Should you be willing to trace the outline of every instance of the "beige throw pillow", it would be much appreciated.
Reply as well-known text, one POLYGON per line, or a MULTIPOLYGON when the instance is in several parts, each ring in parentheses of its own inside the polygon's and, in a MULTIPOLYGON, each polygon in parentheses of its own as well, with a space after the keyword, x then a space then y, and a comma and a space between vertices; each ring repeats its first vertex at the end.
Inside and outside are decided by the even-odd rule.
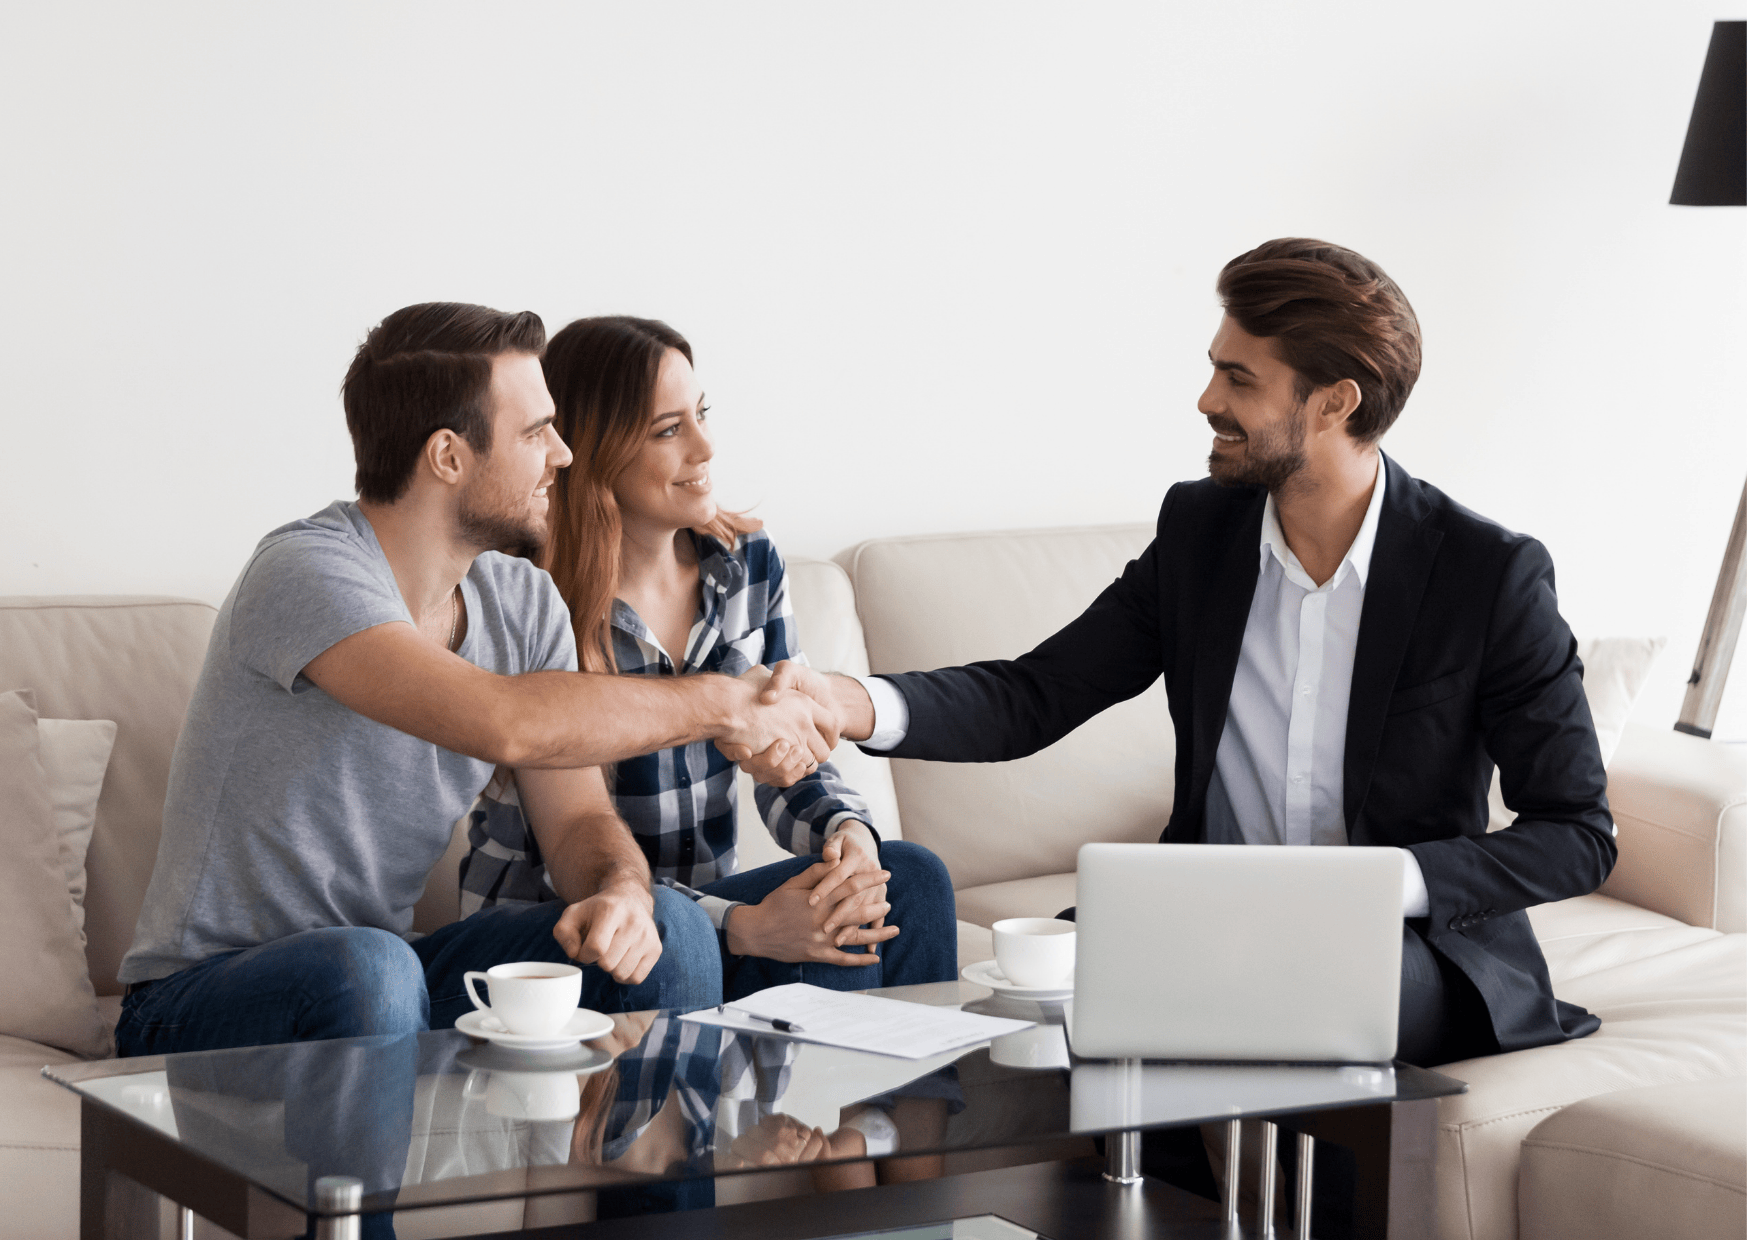
POLYGON ((34 706, 25 692, 0 692, 0 852, 0 976, 7 980, 0 992, 0 1033, 91 1056, 109 1053, 110 1039, 98 1013, 76 922, 52 815, 34 706))
POLYGON ((37 719, 41 759, 46 779, 51 813, 82 948, 86 942, 84 901, 86 890, 85 861, 91 839, 102 783, 116 735, 116 723, 106 720, 37 719))
MULTIPOLYGON (((1584 687, 1605 769, 1613 757, 1638 696, 1644 686, 1657 657, 1666 644, 1667 638, 1634 638, 1616 637, 1582 640, 1578 644, 1578 655, 1584 666, 1584 687)), ((1495 768, 1489 798, 1489 832, 1510 825, 1516 816, 1503 802, 1499 773, 1495 768)))

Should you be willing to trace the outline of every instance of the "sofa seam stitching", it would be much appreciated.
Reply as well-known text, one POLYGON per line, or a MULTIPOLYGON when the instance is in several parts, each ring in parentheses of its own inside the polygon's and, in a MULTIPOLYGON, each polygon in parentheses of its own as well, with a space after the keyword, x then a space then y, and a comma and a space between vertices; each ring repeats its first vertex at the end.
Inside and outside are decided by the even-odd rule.
POLYGON ((1484 1119, 1461 1121, 1440 1125, 1448 1130, 1461 1133, 1467 1130, 1537 1114, 1557 1112, 1572 1104, 1568 1103, 1527 1109, 1494 1116, 1484 1119))
MULTIPOLYGON (((1617 821, 1624 818, 1634 822, 1686 838, 1704 843, 1708 842, 1715 843, 1718 835, 1715 821, 1713 831, 1708 835, 1696 833, 1674 825, 1630 812, 1612 814, 1617 821)), ((1721 818, 1724 812, 1743 804, 1744 798, 1737 798, 1718 804, 1718 817, 1721 818)))
POLYGON ((1637 1156, 1600 1147, 1526 1138, 1522 1145, 1529 1147, 1595 1155, 1635 1164, 1739 1192, 1748 1192, 1741 1186, 1674 1166, 1656 1162, 1637 1156))

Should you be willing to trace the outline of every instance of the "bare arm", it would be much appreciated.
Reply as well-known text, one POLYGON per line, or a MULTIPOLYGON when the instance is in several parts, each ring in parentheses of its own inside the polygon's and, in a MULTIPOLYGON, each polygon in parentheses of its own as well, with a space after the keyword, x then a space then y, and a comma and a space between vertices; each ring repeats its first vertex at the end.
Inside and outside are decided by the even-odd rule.
POLYGON ((555 889, 569 905, 554 929, 554 936, 573 960, 598 965, 620 982, 640 983, 660 957, 662 946, 652 918, 654 905, 647 862, 627 826, 616 813, 599 768, 531 769, 517 771, 517 785, 524 813, 539 844, 555 889))
POLYGON ((339 641, 307 664, 303 673, 324 692, 357 713, 450 750, 517 769, 586 768, 703 739, 727 741, 760 753, 781 740, 802 762, 826 760, 837 739, 834 715, 800 693, 782 694, 776 704, 761 701, 753 687, 722 676, 628 677, 553 671, 507 677, 486 671, 424 639, 410 624, 395 622, 369 628, 339 641))

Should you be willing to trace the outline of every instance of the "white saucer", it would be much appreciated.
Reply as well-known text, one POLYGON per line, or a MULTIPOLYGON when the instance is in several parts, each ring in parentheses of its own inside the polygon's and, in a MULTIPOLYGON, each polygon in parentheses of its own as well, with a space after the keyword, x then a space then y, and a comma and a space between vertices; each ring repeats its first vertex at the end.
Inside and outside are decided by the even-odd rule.
POLYGON ((995 960, 987 960, 966 966, 962 971, 962 978, 975 984, 987 987, 1001 994, 1017 998, 1034 999, 1051 999, 1072 997, 1074 991, 1072 979, 1065 979, 1067 984, 1048 987, 1031 987, 1021 986, 1008 980, 1000 971, 995 960))
POLYGON ((556 1050, 574 1048, 579 1042, 600 1037, 613 1030, 612 1018, 594 1011, 579 1008, 566 1024, 552 1036, 534 1036, 510 1033, 503 1028, 497 1017, 476 1009, 466 1013, 457 1019, 454 1027, 470 1037, 485 1040, 504 1047, 525 1050, 556 1050))

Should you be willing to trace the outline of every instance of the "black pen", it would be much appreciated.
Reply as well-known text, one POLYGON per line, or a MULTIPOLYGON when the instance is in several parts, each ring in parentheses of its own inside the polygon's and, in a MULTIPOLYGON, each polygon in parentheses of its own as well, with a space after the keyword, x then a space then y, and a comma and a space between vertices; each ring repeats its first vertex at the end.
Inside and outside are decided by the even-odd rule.
POLYGON ((726 1012, 733 1006, 736 1013, 746 1018, 767 1023, 780 1031, 791 1033, 798 1033, 805 1032, 802 1026, 786 1020, 754 1013, 734 1005, 721 1004, 716 1008, 719 1014, 726 1012))

